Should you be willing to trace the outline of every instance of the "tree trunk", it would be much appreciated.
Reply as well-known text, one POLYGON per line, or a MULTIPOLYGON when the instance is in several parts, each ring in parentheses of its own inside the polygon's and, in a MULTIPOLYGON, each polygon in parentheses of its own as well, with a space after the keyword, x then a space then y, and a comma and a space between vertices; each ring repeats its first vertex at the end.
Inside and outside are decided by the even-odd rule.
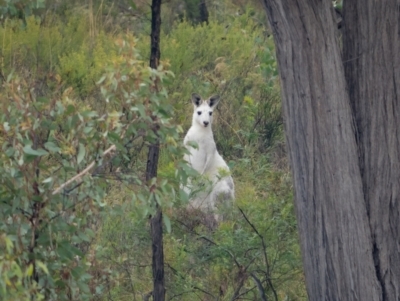
POLYGON ((152 295, 154 301, 165 301, 165 291, 164 268, 163 240, 162 214, 162 210, 158 207, 156 215, 151 218, 151 225, 152 247, 152 262, 153 284, 153 291, 152 295))
POLYGON ((373 0, 344 0, 343 44, 344 48, 344 60, 342 61, 331 1, 303 0, 263 0, 275 40, 281 80, 286 137, 294 181, 296 212, 301 243, 307 288, 310 300, 380 300, 385 301, 400 300, 399 215, 399 184, 400 175, 399 136, 400 126, 395 117, 399 111, 398 92, 400 87, 399 6, 398 0, 377 1, 373 0))
POLYGON ((206 23, 208 24, 209 13, 208 12, 206 0, 201 0, 199 5, 199 9, 200 21, 202 23, 206 23))
POLYGON ((400 300, 400 148, 400 80, 400 0, 371 1, 364 1, 345 0, 343 9, 345 26, 343 41, 343 59, 350 100, 357 126, 356 134, 359 151, 360 165, 366 209, 368 214, 372 240, 374 262, 376 270, 376 275, 382 290, 382 300, 400 300))
POLYGON ((151 11, 152 15, 151 20, 151 36, 150 34, 151 43, 150 48, 151 46, 150 61, 150 67, 153 69, 157 69, 158 67, 161 54, 160 49, 160 42, 161 20, 161 0, 152 0, 151 11))
MULTIPOLYGON (((164 261, 163 242, 162 211, 156 202, 156 212, 155 216, 152 216, 150 222, 151 226, 152 248, 152 261, 153 283, 153 290, 152 295, 154 301, 165 301, 164 261)), ((150 67, 154 69, 158 68, 160 57, 160 41, 161 19, 161 0, 152 0, 152 4, 151 9, 152 13, 151 26, 151 42, 150 67)), ((159 155, 159 142, 154 142, 149 148, 146 170, 146 179, 148 183, 153 178, 157 176, 157 171, 159 155)))

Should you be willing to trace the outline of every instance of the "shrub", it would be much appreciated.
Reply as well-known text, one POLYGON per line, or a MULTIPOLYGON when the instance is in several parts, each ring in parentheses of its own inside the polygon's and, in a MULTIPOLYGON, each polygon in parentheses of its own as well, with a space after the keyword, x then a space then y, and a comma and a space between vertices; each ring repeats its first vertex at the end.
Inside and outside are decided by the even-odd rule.
MULTIPOLYGON (((98 214, 105 205, 104 199, 110 185, 109 180, 116 179, 122 183, 142 187, 133 195, 144 202, 147 212, 152 213, 155 205, 147 200, 155 198, 161 206, 169 206, 172 200, 167 196, 174 195, 174 188, 165 181, 152 180, 149 186, 142 184, 142 175, 139 171, 127 174, 118 158, 126 158, 132 140, 140 139, 146 144, 158 139, 171 155, 181 154, 179 145, 176 141, 179 133, 170 120, 171 108, 168 104, 166 91, 162 87, 162 81, 169 73, 161 70, 150 70, 138 57, 133 37, 128 36, 125 40, 118 39, 115 49, 116 59, 107 67, 108 71, 99 81, 103 97, 100 103, 91 104, 76 99, 71 88, 63 90, 58 82, 49 85, 54 88, 46 97, 37 95, 32 81, 15 75, 7 78, 0 95, 2 115, 0 121, 1 126, 0 183, 0 253, 4 254, 0 278, 0 295, 4 300, 16 296, 30 300, 34 295, 36 299, 85 300, 104 289, 98 279, 93 282, 92 275, 88 273, 89 267, 97 262, 94 254, 100 250, 90 246, 98 226, 98 214)), ((93 267, 93 271, 108 276, 108 271, 93 267)))

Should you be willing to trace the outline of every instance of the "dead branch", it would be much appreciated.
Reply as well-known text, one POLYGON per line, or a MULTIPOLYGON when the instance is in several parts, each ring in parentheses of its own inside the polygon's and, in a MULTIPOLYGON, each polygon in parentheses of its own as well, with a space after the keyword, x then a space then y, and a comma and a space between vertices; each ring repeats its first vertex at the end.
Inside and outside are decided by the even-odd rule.
MULTIPOLYGON (((78 174, 73 177, 72 178, 61 185, 56 189, 53 191, 52 195, 55 195, 61 192, 63 188, 72 183, 78 180, 83 176, 87 174, 96 164, 96 161, 92 161, 85 169, 78 174)), ((116 147, 117 146, 113 145, 104 151, 103 155, 106 155, 116 149, 116 147)))

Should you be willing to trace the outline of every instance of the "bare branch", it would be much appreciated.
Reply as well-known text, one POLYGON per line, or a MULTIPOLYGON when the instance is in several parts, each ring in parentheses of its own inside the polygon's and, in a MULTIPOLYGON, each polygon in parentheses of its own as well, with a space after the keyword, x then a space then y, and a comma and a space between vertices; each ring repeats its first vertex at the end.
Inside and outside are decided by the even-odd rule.
MULTIPOLYGON (((69 180, 53 191, 52 195, 56 195, 56 194, 60 193, 61 190, 68 185, 78 180, 83 176, 86 174, 95 166, 96 162, 97 161, 92 161, 92 163, 88 166, 81 172, 73 177, 69 180)), ((103 155, 106 155, 116 149, 116 147, 117 146, 113 145, 110 147, 105 151, 104 151, 103 155)))
POLYGON ((240 279, 239 282, 239 284, 235 291, 231 300, 232 301, 239 299, 240 291, 245 283, 248 277, 248 275, 243 267, 242 267, 240 268, 239 269, 238 275, 240 279))
POLYGON ((251 288, 246 290, 238 295, 237 298, 238 299, 244 299, 240 297, 244 296, 255 289, 257 286, 254 286, 252 287, 251 288))
MULTIPOLYGON (((53 191, 52 195, 55 195, 59 193, 65 187, 73 182, 78 180, 83 176, 87 174, 95 165, 96 161, 94 160, 84 170, 69 180, 53 191)), ((128 148, 129 144, 131 143, 138 138, 143 136, 144 132, 142 131, 136 136, 127 141, 123 147, 128 148)), ((111 145, 108 149, 104 151, 103 156, 108 154, 115 150, 116 150, 116 145, 111 145)), ((81 185, 81 183, 78 183, 78 184, 68 191, 67 193, 69 193, 73 190, 81 185)), ((122 136, 123 137, 125 133, 125 130, 122 136)))
POLYGON ((187 225, 183 222, 179 220, 177 220, 178 223, 184 226, 192 233, 196 235, 202 239, 212 244, 213 245, 217 245, 215 246, 219 245, 213 241, 205 236, 200 234, 201 233, 198 233, 192 229, 187 225))
POLYGON ((256 277, 254 273, 250 273, 251 276, 255 282, 259 291, 261 300, 263 301, 267 301, 267 298, 265 294, 265 291, 260 280, 256 277))
POLYGON ((200 288, 196 286, 193 287, 193 288, 202 292, 210 296, 214 299, 215 299, 215 296, 212 294, 208 292, 203 289, 200 288))

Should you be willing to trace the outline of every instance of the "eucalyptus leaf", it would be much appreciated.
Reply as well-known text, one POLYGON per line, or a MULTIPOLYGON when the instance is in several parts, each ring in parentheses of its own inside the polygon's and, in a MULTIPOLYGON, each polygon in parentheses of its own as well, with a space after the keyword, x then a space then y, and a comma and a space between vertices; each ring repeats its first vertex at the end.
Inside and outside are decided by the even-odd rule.
POLYGON ((166 227, 167 232, 170 233, 171 233, 171 223, 170 219, 167 215, 163 214, 163 221, 166 227))
POLYGON ((48 152, 44 150, 39 148, 40 149, 32 149, 32 146, 30 145, 26 145, 23 149, 26 154, 34 156, 43 156, 48 154, 48 152))
POLYGON ((44 145, 47 150, 51 152, 59 152, 61 149, 53 142, 49 141, 44 144, 44 145))
POLYGON ((80 164, 84 158, 86 153, 86 151, 85 146, 81 143, 79 143, 79 148, 77 158, 77 163, 80 164))

